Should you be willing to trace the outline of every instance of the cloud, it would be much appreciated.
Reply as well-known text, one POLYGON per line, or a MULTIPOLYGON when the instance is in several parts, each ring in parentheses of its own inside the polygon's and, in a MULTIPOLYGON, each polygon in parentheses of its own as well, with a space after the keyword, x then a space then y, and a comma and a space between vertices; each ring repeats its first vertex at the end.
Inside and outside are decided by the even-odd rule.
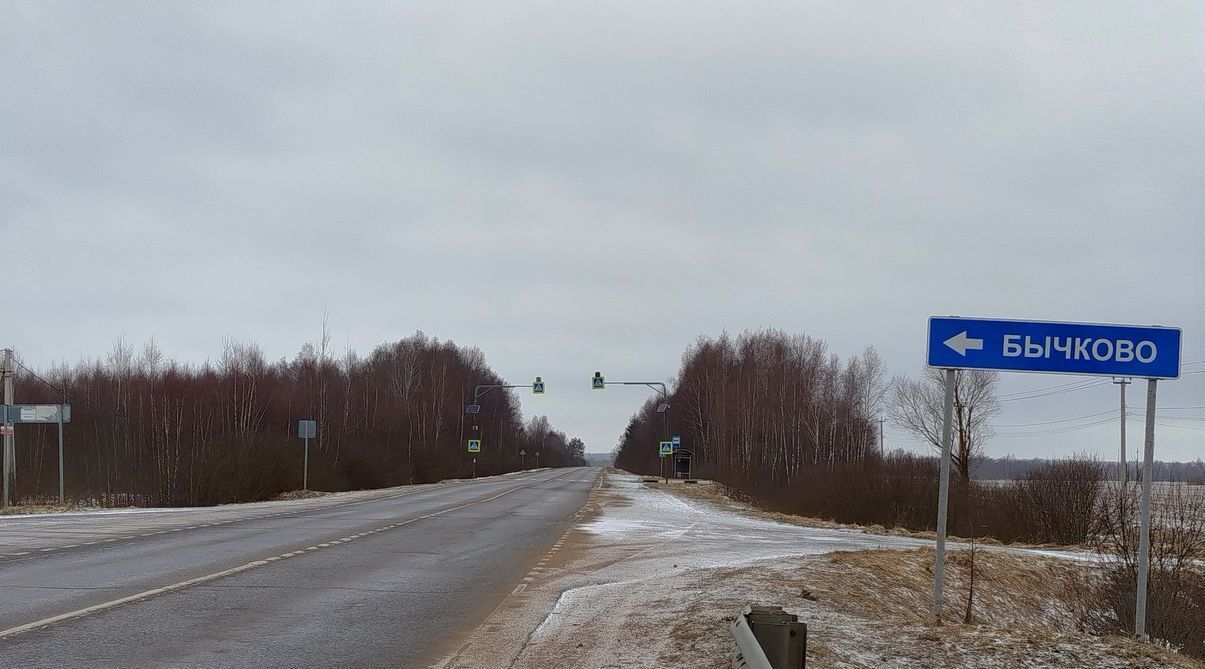
MULTIPOLYGON (((546 377, 550 394, 523 402, 600 451, 612 446, 642 397, 589 394, 584 380, 594 371, 665 380, 695 336, 770 326, 824 337, 843 356, 875 344, 894 373, 919 372, 926 317, 931 313, 1182 325, 1186 360, 1203 360, 1202 172, 1200 6, 1109 3, 1011 6, 785 3, 754 8, 723 3, 460 3, 345 5, 334 3, 79 4, 15 3, 0 32, 0 194, 9 317, 0 324, 0 337, 37 364, 103 353, 116 335, 156 339, 178 357, 197 361, 213 354, 226 334, 259 340, 271 357, 290 356, 316 333, 325 307, 342 342, 361 350, 417 330, 479 347, 508 378, 546 377)), ((1111 427, 996 442, 989 451, 1036 455, 1112 449, 1111 427)), ((1091 413, 1112 407, 1113 393, 1093 390, 1008 408, 1001 422, 1024 423, 1091 413)), ((1205 404, 1205 374, 1164 385, 1168 406, 1205 404)), ((1163 430, 1160 456, 1199 458, 1199 431, 1163 430)), ((1052 383, 1046 378, 1011 376, 1005 392, 1052 383)))

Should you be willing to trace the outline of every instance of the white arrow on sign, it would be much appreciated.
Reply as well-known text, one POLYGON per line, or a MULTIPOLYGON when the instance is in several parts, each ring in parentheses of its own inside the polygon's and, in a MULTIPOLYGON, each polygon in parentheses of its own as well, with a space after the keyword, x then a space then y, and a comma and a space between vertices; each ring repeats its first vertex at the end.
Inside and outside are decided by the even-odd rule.
POLYGON ((943 343, 956 352, 965 357, 967 350, 983 350, 983 339, 967 338, 967 332, 963 331, 947 339, 943 343))

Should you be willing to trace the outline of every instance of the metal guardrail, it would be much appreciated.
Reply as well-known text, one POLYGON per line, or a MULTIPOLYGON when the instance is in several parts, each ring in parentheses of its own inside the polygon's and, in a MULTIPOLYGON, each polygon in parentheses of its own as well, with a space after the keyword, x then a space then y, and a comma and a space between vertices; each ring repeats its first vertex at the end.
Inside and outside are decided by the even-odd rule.
POLYGON ((803 669, 805 665, 806 637, 806 625, 799 622, 797 616, 785 613, 780 607, 750 605, 743 610, 730 625, 736 646, 732 663, 733 669, 803 669))
POLYGON ((732 669, 773 669, 769 661, 749 626, 747 616, 751 611, 751 607, 746 607, 735 619, 731 625, 731 629, 736 645, 736 650, 733 657, 732 669))

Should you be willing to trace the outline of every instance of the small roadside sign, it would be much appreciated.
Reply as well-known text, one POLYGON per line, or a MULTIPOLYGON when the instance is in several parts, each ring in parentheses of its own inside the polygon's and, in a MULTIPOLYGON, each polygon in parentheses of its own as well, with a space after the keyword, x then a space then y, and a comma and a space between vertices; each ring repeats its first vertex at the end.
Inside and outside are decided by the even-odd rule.
POLYGON ((305 439, 316 438, 316 420, 298 420, 298 437, 305 439))
POLYGON ((545 394, 545 383, 543 382, 541 377, 537 376, 532 384, 533 394, 545 394))
POLYGON ((596 371, 593 376, 591 380, 592 384, 591 386, 593 390, 605 390, 605 380, 601 373, 601 372, 596 371))
POLYGON ((71 421, 71 406, 67 404, 46 404, 44 405, 16 405, 0 406, 0 420, 12 423, 56 423, 61 421, 65 423, 71 421))
POLYGON ((661 441, 659 444, 659 455, 664 456, 672 454, 674 449, 674 443, 671 441, 661 441))
POLYGON ((672 443, 676 451, 681 444, 681 439, 680 435, 672 435, 672 443))
POLYGON ((481 450, 481 439, 470 439, 467 441, 468 447, 468 452, 473 453, 479 453, 481 450))

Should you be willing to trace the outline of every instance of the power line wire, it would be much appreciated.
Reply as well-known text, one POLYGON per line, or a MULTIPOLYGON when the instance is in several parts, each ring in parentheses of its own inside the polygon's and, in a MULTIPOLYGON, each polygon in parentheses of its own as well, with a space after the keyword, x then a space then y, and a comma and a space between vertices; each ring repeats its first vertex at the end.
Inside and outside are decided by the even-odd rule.
POLYGON ((1205 430, 1205 426, 1193 426, 1181 425, 1163 422, 1156 420, 1156 425, 1177 429, 1181 429, 1197 431, 1201 431, 1205 430))
POLYGON ((1041 391, 1036 391, 1031 394, 1006 398, 1000 398, 1000 402, 1008 402, 1035 399, 1053 396, 1102 386, 1111 384, 1111 380, 1107 379, 1095 380, 1082 385, 1055 390, 1048 389, 1041 391))
POLYGON ((1005 398, 1018 395, 1026 395, 1041 392, 1051 391, 1070 386, 1076 386, 1096 383, 1100 379, 1079 379, 1079 380, 1068 382, 1045 388, 1033 389, 1001 394, 999 398, 1005 398))
MULTIPOLYGON (((14 356, 13 361, 23 370, 35 379, 59 393, 66 400, 70 401, 65 403, 73 403, 77 400, 66 392, 65 387, 57 386, 39 375, 22 363, 14 356)), ((79 398, 80 403, 91 408, 119 418, 125 418, 125 415, 107 408, 101 407, 85 399, 79 398)))
POLYGON ((1115 422, 1113 418, 1107 418, 1102 420, 1081 425, 1042 430, 1036 430, 1011 434, 999 434, 994 436, 1004 438, 1014 438, 1066 433, 1098 426, 1115 422))
POLYGON ((992 427, 1004 428, 1006 429, 1011 428, 1040 426, 1068 422, 1107 415, 1117 415, 1116 409, 1107 411, 1081 416, 1056 420, 1021 424, 1009 424, 995 425, 992 427))

